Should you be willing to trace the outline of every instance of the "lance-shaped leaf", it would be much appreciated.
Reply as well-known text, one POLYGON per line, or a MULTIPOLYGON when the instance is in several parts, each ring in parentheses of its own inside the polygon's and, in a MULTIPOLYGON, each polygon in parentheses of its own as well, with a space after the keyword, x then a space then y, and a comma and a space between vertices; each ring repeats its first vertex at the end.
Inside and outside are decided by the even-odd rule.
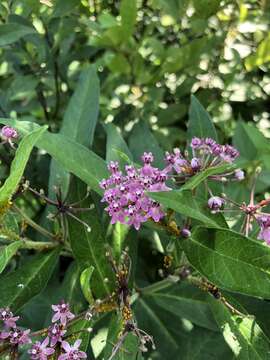
MULTIPOLYGON (((110 265, 105 255, 106 251, 105 244, 105 233, 95 208, 94 209, 76 214, 79 218, 90 226, 91 231, 77 221, 69 218, 69 231, 72 250, 81 270, 92 266, 95 270, 92 275, 91 280, 91 288, 95 297, 102 298, 110 294, 110 289, 109 285, 105 280, 106 278, 110 278, 112 273, 110 265)), ((82 199, 85 192, 85 186, 76 179, 76 180, 71 188, 72 193, 75 199, 82 199)), ((89 199, 87 199, 81 204, 85 208, 90 207, 89 199)))
POLYGON ((67 340, 70 344, 74 345, 75 341, 79 339, 82 340, 80 347, 81 352, 82 351, 87 351, 90 339, 90 335, 91 335, 89 331, 87 331, 91 325, 90 321, 88 320, 84 319, 80 319, 76 321, 69 327, 67 335, 67 340))
POLYGON ((225 340, 230 347, 237 359, 242 360, 250 359, 259 360, 266 360, 269 358, 270 350, 270 344, 269 340, 256 322, 255 318, 246 316, 241 317, 233 314, 226 307, 223 303, 212 298, 209 301, 213 314, 223 334, 225 340))
POLYGON ((209 115, 196 97, 193 94, 191 97, 191 102, 189 111, 188 134, 189 139, 196 136, 201 138, 210 137, 217 141, 217 134, 215 128, 209 115))
MULTIPOLYGON (((68 171, 77 176, 87 184, 95 191, 100 194, 104 193, 99 186, 99 181, 103 178, 109 177, 105 161, 93 152, 82 145, 60 134, 54 134, 47 132, 45 132, 36 144, 36 146, 46 151, 64 167, 68 171)), ((5 124, 9 124, 25 134, 29 133, 31 130, 40 128, 37 124, 25 121, 19 121, 11 119, 0 119, 0 123, 5 124)))
POLYGON ((205 204, 201 203, 195 199, 191 192, 192 191, 185 191, 174 190, 170 191, 160 192, 155 192, 147 193, 150 197, 162 204, 166 207, 171 209, 185 216, 190 217, 208 225, 208 226, 217 227, 223 226, 226 227, 226 222, 221 221, 220 217, 214 216, 207 208, 207 206, 204 207, 205 204))
POLYGON ((23 264, 18 270, 4 276, 0 279, 0 307, 10 307, 16 311, 18 310, 32 298, 43 290, 51 276, 58 259, 59 249, 56 249, 45 254, 39 254, 34 257, 23 264))
POLYGON ((36 30, 32 27, 17 23, 10 23, 8 24, 4 24, 0 25, 0 46, 5 46, 13 43, 17 41, 27 35, 33 34, 37 34, 36 30))
POLYGON ((144 298, 152 299, 155 303, 165 310, 173 314, 186 319, 199 326, 207 328, 211 330, 217 331, 217 327, 209 306, 207 302, 207 293, 203 292, 197 288, 187 283, 183 283, 171 285, 167 288, 158 290, 158 282, 153 285, 157 285, 157 291, 147 292, 147 287, 142 290, 144 298))
POLYGON ((134 160, 141 163, 141 157, 144 152, 152 152, 154 156, 154 166, 164 167, 164 153, 154 135, 149 128, 146 122, 142 121, 135 125, 129 138, 129 147, 134 157, 134 160))
POLYGON ((211 359, 228 360, 232 359, 230 350, 222 337, 218 332, 194 326, 186 319, 184 319, 175 313, 169 312, 157 305, 152 298, 142 296, 136 301, 135 306, 136 317, 138 322, 139 327, 149 334, 153 336, 156 345, 155 358, 160 359, 178 359, 181 353, 181 360, 206 360, 211 359))
POLYGON ((192 176, 190 180, 185 183, 181 188, 181 191, 186 190, 193 190, 205 180, 210 176, 224 174, 233 171, 237 167, 233 164, 229 164, 227 163, 222 165, 208 168, 200 172, 196 175, 192 176))
POLYGON ((127 145, 120 132, 116 126, 112 124, 108 124, 104 126, 107 134, 106 151, 106 160, 109 161, 118 161, 124 169, 124 165, 128 163, 128 159, 132 160, 133 158, 131 153, 127 145), (127 160, 123 158, 122 153, 123 155, 124 153, 127 158, 127 160))
POLYGON ((270 299, 270 271, 269 267, 270 259, 270 248, 259 242, 243 236, 231 230, 223 229, 209 229, 200 227, 195 230, 190 238, 183 242, 183 248, 192 266, 211 282, 223 289, 252 296, 270 299))
MULTIPOLYGON (((77 86, 73 95, 71 98, 65 113, 60 133, 61 134, 87 147, 92 145, 95 130, 98 117, 99 107, 99 80, 95 68, 91 66, 82 71, 77 86)), ((49 182, 50 196, 54 195, 52 192, 53 186, 61 186, 63 196, 65 196, 68 190, 70 179, 70 174, 65 170, 61 164, 54 160, 52 160, 50 168, 50 177, 49 182)))
POLYGON ((122 0, 121 3, 120 9, 121 21, 124 36, 127 38, 132 35, 136 23, 137 9, 137 4, 136 0, 122 0))
POLYGON ((23 243, 22 241, 15 241, 9 245, 1 247, 0 248, 0 274, 1 274, 11 259, 16 253, 23 243))
MULTIPOLYGON (((140 350, 139 349, 139 343, 138 339, 134 334, 130 333, 126 337, 122 344, 119 348, 118 352, 114 355, 113 360, 142 360, 143 358, 140 350)), ((103 352, 104 359, 109 359, 112 354, 113 348, 118 342, 120 338, 119 334, 121 334, 123 327, 123 322, 121 318, 117 316, 113 316, 110 322, 108 334, 107 339, 107 344, 104 349, 104 354, 103 352)))
POLYGON ((0 189, 0 205, 6 204, 11 198, 13 194, 16 190, 18 186, 29 158, 32 150, 35 145, 41 136, 45 131, 47 127, 45 126, 31 132, 22 139, 17 149, 15 157, 12 162, 10 170, 10 174, 0 189))
POLYGON ((91 291, 91 287, 90 283, 94 268, 95 267, 91 266, 85 269, 84 269, 80 276, 80 280, 81 288, 85 298, 88 302, 90 305, 94 303, 94 299, 91 291))

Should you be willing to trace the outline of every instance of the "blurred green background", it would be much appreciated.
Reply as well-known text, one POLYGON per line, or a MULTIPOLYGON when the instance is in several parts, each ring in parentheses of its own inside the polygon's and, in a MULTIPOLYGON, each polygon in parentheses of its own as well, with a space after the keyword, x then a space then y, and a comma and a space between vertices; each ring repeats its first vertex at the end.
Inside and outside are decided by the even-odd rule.
MULTIPOLYGON (((101 122, 108 123, 112 122, 120 127, 126 139, 135 131, 139 131, 135 123, 147 123, 153 131, 161 146, 169 149, 184 142, 190 94, 194 93, 208 110, 224 138, 230 137, 238 119, 254 122, 269 137, 269 111, 270 78, 268 73, 270 57, 270 4, 268 0, 255 1, 179 0, 126 0, 122 1, 78 0, 47 0, 48 6, 36 0, 1 1, 0 8, 0 20, 2 24, 9 24, 12 31, 0 27, 0 110, 2 117, 34 118, 41 123, 48 123, 53 131, 58 130, 70 96, 75 87, 80 71, 89 63, 96 64, 101 82, 100 115, 101 122), (28 29, 35 28, 35 32, 27 34, 28 29)), ((95 141, 102 151, 102 130, 95 141)))

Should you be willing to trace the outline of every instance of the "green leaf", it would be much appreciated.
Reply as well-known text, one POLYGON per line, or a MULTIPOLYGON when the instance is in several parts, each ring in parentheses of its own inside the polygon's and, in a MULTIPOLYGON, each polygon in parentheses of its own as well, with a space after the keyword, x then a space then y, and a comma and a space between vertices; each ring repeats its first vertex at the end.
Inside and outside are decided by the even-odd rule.
POLYGON ((240 360, 252 359, 253 360, 266 360, 269 358, 270 348, 270 344, 269 340, 258 325, 253 317, 241 317, 236 315, 232 315, 223 303, 211 297, 209 301, 213 314, 222 331, 225 340, 232 350, 236 358, 240 360))
POLYGON ((64 299, 70 305, 73 312, 78 313, 85 309, 85 300, 83 294, 81 290, 80 282, 80 278, 81 270, 76 261, 73 261, 65 272, 65 276, 63 281, 61 285, 55 294, 56 296, 56 301, 60 302, 59 299, 64 299))
POLYGON ((91 290, 91 286, 90 283, 94 268, 95 267, 91 266, 83 270, 82 274, 81 272, 80 280, 81 288, 86 300, 87 300, 90 305, 93 304, 94 300, 91 290))
MULTIPOLYGON (((139 346, 138 339, 134 334, 130 333, 126 338, 123 344, 119 350, 116 354, 113 359, 118 360, 141 360, 143 359, 138 347, 139 346)), ((107 339, 107 344, 104 349, 103 358, 108 360, 112 352, 114 346, 119 339, 119 335, 123 329, 123 324, 122 320, 119 316, 115 315, 111 317, 107 339)))
POLYGON ((186 190, 194 190, 199 184, 205 180, 210 176, 222 174, 232 171, 237 167, 233 164, 228 164, 228 163, 223 165, 206 169, 200 172, 196 175, 192 176, 190 180, 185 183, 181 188, 181 191, 186 190))
MULTIPOLYGON (((95 191, 100 194, 103 194, 103 190, 99 186, 99 181, 103 178, 108 177, 108 170, 105 161, 93 152, 85 147, 66 137, 60 134, 54 134, 47 132, 45 132, 37 143, 36 146, 46 151, 68 171, 77 176, 87 184, 95 191)), ((37 124, 25 121, 21 121, 10 119, 0 119, 0 123, 9 124, 23 133, 27 133, 34 129, 40 128, 37 124)))
MULTIPOLYGON (((86 227, 74 220, 69 220, 69 228, 71 247, 75 257, 82 271, 83 270, 88 267, 94 267, 95 270, 91 278, 91 289, 96 297, 101 298, 110 294, 110 289, 107 282, 103 280, 111 277, 111 268, 105 256, 106 249, 105 248, 105 236, 104 229, 101 224, 97 213, 95 209, 92 210, 78 214, 77 215, 80 219, 90 225, 91 231, 87 231, 86 227)), ((83 186, 77 182, 76 183, 73 190, 74 198, 79 199, 83 199, 83 186)), ((88 207, 90 206, 88 198, 82 204, 83 207, 88 207)))
POLYGON ((155 200, 162 204, 166 207, 171 209, 185 216, 190 217, 208 225, 214 227, 220 227, 220 223, 219 219, 215 215, 211 214, 207 207, 203 208, 202 204, 193 197, 191 191, 185 190, 171 190, 173 191, 155 192, 149 192, 148 195, 155 200))
MULTIPOLYGON (((67 109, 66 109, 60 133, 82 145, 87 147, 92 146, 99 110, 99 94, 100 90, 99 79, 96 70, 94 66, 91 66, 82 71, 74 93, 69 102, 67 109)), ((70 181, 70 174, 56 161, 52 159, 50 169, 50 177, 49 181, 50 197, 53 197, 53 186, 61 186, 61 190, 64 197, 66 196, 70 181)))
POLYGON ((83 351, 87 351, 88 345, 89 347, 90 335, 91 335, 89 331, 87 331, 91 325, 89 321, 89 320, 84 319, 80 319, 75 322, 68 328, 67 339, 68 342, 73 345, 74 344, 76 340, 81 339, 82 341, 80 346, 80 350, 83 351))
POLYGON ((1 247, 0 248, 0 274, 1 274, 7 265, 8 263, 22 245, 24 243, 21 241, 15 241, 9 245, 1 247))
POLYGON ((127 38, 132 35, 136 23, 137 9, 137 1, 135 0, 122 0, 121 3, 120 10, 122 29, 123 27, 123 33, 125 36, 127 38))
POLYGON ((115 256, 119 258, 121 253, 123 249, 123 245, 126 238, 129 232, 130 228, 128 225, 123 224, 119 222, 118 222, 113 226, 112 239, 112 243, 115 256))
POLYGON ((121 135, 120 131, 115 125, 111 124, 108 124, 104 126, 107 134, 106 151, 106 160, 107 162, 112 161, 118 161, 123 169, 125 164, 127 164, 127 161, 121 156, 122 152, 124 154, 132 161, 133 157, 125 141, 121 135))
POLYGON ((194 326, 186 319, 167 311, 156 304, 152 298, 140 297, 135 304, 135 308, 136 318, 138 322, 138 326, 153 337, 156 345, 155 358, 159 360, 170 359, 179 359, 179 354, 181 354, 181 360, 207 360, 211 359, 228 360, 232 359, 229 349, 222 337, 218 332, 200 328, 194 326))
POLYGON ((150 130, 146 122, 141 121, 135 125, 132 131, 131 135, 129 139, 129 147, 133 155, 136 162, 141 162, 141 157, 144 152, 152 152, 155 159, 153 165, 160 167, 164 166, 164 153, 153 134, 150 130))
POLYGON ((10 307, 16 311, 17 311, 32 298, 43 290, 51 276, 58 259, 59 249, 57 249, 45 254, 39 254, 34 257, 21 266, 18 270, 4 276, 0 280, 0 307, 10 307))
POLYGON ((12 162, 10 170, 10 175, 5 181, 3 185, 0 189, 0 204, 4 205, 10 200, 13 194, 16 190, 18 186, 29 158, 32 150, 35 145, 41 136, 48 127, 45 126, 33 131, 27 135, 21 140, 16 153, 15 157, 12 162))
POLYGON ((270 298, 270 272, 269 268, 270 254, 270 248, 260 242, 245 237, 231 230, 223 229, 209 229, 200 227, 195 230, 191 237, 183 242, 183 248, 192 266, 211 282, 223 289, 248 295, 258 297, 270 298))
POLYGON ((166 289, 154 291, 150 293, 143 293, 144 298, 150 298, 158 305, 163 309, 175 315, 188 320, 197 325, 216 331, 217 327, 209 306, 206 300, 207 298, 207 293, 203 292, 191 285, 187 283, 182 283, 178 284, 172 285, 166 289))
POLYGON ((57 17, 59 16, 63 16, 69 14, 74 8, 80 4, 80 1, 78 0, 57 0, 56 2, 54 11, 53 16, 57 17))
POLYGON ((266 37, 259 45, 255 53, 253 53, 246 58, 245 61, 245 66, 248 72, 249 71, 250 71, 257 67, 258 67, 270 61, 270 32, 266 37))
POLYGON ((193 94, 191 97, 191 102, 189 111, 188 134, 189 139, 196 136, 201 138, 210 137, 217 141, 217 134, 215 128, 209 115, 196 97, 193 94))
POLYGON ((193 3, 194 9, 195 7, 195 12, 196 12, 194 16, 199 17, 200 19, 204 18, 205 19, 209 18, 209 17, 217 12, 220 6, 220 1, 218 0, 202 0, 198 1, 194 0, 193 3))
POLYGON ((4 24, 0 25, 0 46, 4 46, 15 43, 17 41, 27 35, 33 34, 37 34, 36 30, 34 28, 26 26, 21 24, 15 23, 7 23, 9 24, 4 24))

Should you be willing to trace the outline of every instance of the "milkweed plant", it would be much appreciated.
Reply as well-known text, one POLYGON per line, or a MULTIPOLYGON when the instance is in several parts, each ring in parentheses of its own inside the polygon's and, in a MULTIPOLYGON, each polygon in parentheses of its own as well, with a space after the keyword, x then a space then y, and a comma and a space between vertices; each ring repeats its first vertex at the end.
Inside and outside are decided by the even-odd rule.
MULTIPOLYGON (((256 187, 263 169, 258 165, 252 170, 246 167, 236 146, 218 143, 215 127, 201 105, 193 96, 190 110, 199 116, 189 119, 186 145, 163 153, 163 162, 155 161, 155 151, 144 151, 137 162, 121 151, 117 151, 118 160, 104 160, 92 151, 66 137, 49 132, 46 127, 17 120, 2 119, 3 126, 1 130, 2 150, 11 154, 13 158, 8 176, 0 188, 1 210, 1 238, 0 267, 1 271, 0 352, 9 358, 52 359, 60 360, 94 358, 93 343, 99 343, 102 358, 111 360, 120 356, 137 358, 159 354, 160 335, 151 322, 157 317, 160 327, 168 312, 173 316, 172 321, 182 324, 185 336, 192 336, 192 326, 201 326, 203 332, 216 334, 224 349, 224 354, 234 352, 234 341, 243 346, 255 326, 257 335, 267 344, 260 318, 246 303, 254 296, 260 304, 268 299, 270 247, 270 215, 267 211, 270 197, 256 196, 256 187), (56 176, 50 196, 30 182, 24 173, 27 162, 34 146, 44 149, 62 170, 61 177, 69 180, 69 186, 63 187, 56 176), (25 197, 38 203, 47 216, 36 221, 27 214, 22 201, 25 197), (46 306, 46 318, 40 321, 46 325, 40 329, 30 328, 32 316, 37 318, 43 296, 47 297, 46 306), (69 263, 67 274, 62 281, 56 278, 56 269, 63 262, 69 263), (152 265, 152 275, 138 275, 147 270, 147 256, 157 256, 160 260, 152 265), (236 191, 242 184, 249 189, 248 200, 236 191), (147 242, 153 254, 141 257, 140 252, 146 252, 147 242), (227 323, 234 340, 228 339, 225 331, 227 323), (194 123, 199 126, 194 131, 189 127, 194 123), (247 329, 245 335, 241 328, 244 324, 247 329), (152 234, 155 240, 144 238, 152 234), (108 330, 100 336, 105 325, 108 330)), ((109 141, 123 142, 119 133, 109 141)), ((256 350, 256 342, 248 345, 256 350)))
MULTIPOLYGON (((17 107, 7 112, 0 108, 3 115, 0 119, 1 174, 0 203, 0 359, 62 360, 87 359, 109 360, 172 359, 266 360, 270 358, 269 304, 270 296, 270 207, 269 176, 270 142, 256 126, 240 119, 236 127, 224 128, 215 116, 215 122, 196 96, 192 95, 185 105, 189 110, 182 128, 163 144, 155 137, 153 124, 139 106, 136 118, 120 127, 115 124, 113 115, 104 119, 99 114, 99 104, 103 101, 98 72, 105 64, 86 65, 77 77, 72 77, 71 87, 54 55, 57 51, 57 41, 65 43, 65 56, 69 57, 70 43, 62 38, 54 40, 44 22, 38 23, 42 30, 38 36, 18 15, 13 15, 19 30, 3 43, 14 46, 7 57, 16 57, 16 67, 21 60, 15 42, 19 41, 30 65, 25 65, 34 82, 37 71, 45 80, 35 85, 39 107, 28 116, 20 115, 17 107), (43 44, 42 50, 37 56, 50 55, 52 74, 45 91, 46 64, 39 67, 29 55, 30 48, 23 36, 43 44), (63 97, 68 104, 62 111, 63 97), (55 87, 54 97, 48 94, 55 87)), ((125 28, 107 14, 105 30, 113 20, 114 36, 120 36, 125 28)), ((57 4, 50 26, 54 29, 58 21, 57 4)), ((54 7, 53 1, 44 1, 42 7, 54 7)), ((92 51, 87 43, 80 56, 92 51)), ((70 17, 67 27, 77 29, 70 17)), ((131 2, 124 2, 126 7, 122 12, 123 18, 131 2)), ((109 41, 109 32, 103 41, 109 41)), ((82 22, 91 21, 85 17, 82 22)))

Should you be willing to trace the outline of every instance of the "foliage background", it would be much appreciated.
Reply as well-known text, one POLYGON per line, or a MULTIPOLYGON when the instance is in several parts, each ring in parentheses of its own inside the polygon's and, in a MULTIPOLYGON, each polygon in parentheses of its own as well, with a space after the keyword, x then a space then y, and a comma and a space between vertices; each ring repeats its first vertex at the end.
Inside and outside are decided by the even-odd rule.
MULTIPOLYGON (((108 160, 117 159, 123 161, 123 152, 136 162, 144 151, 154 151, 157 164, 162 160, 162 150, 171 150, 176 146, 185 146, 187 139, 186 133, 189 116, 190 95, 194 94, 209 112, 217 129, 220 142, 233 142, 241 153, 241 164, 247 172, 247 180, 241 185, 227 189, 237 199, 246 199, 250 183, 250 175, 259 164, 263 169, 258 186, 258 196, 264 196, 269 191, 270 151, 268 138, 270 134, 269 117, 270 6, 268 1, 164 0, 124 0, 120 1, 98 0, 55 0, 52 7, 40 3, 36 0, 1 1, 0 8, 0 110, 2 118, 11 118, 49 126, 50 131, 58 132, 89 148, 108 160)), ((159 349, 152 355, 154 359, 226 359, 233 358, 220 333, 204 299, 206 295, 184 283, 179 288, 143 297, 135 305, 139 326, 154 336, 159 349), (198 318, 191 313, 198 311, 198 318)), ((156 230, 145 228, 139 233, 128 231, 122 226, 110 227, 107 218, 102 217, 102 226, 96 222, 96 214, 85 218, 95 230, 89 235, 85 235, 73 223, 70 230, 74 240, 86 236, 86 243, 94 249, 94 256, 100 256, 104 250, 101 245, 104 237, 118 249, 126 242, 133 253, 138 252, 135 282, 137 286, 144 287, 160 279, 157 269, 161 266, 167 240, 164 234, 157 236, 156 230)), ((75 245, 73 249, 77 262, 63 255, 55 266, 53 274, 45 290, 25 305, 23 311, 23 326, 39 329, 47 324, 50 304, 64 298, 72 304, 74 311, 79 312, 85 307, 79 280, 81 269, 93 264, 85 249, 75 245)), ((81 197, 85 190, 83 184, 67 175, 62 166, 41 150, 34 150, 24 176, 37 188, 42 188, 53 197, 53 185, 61 185, 71 199, 81 197)), ((50 228, 45 215, 49 212, 34 196, 28 195, 18 200, 18 205, 32 218, 50 228)), ((89 351, 89 358, 99 353, 109 320, 108 316, 97 323, 89 351)), ((268 320, 261 315, 269 309, 268 301, 242 298, 256 314, 264 331, 269 334, 268 320)), ((9 166, 14 154, 9 151, 1 152, 0 176, 3 181, 9 175, 9 166)), ((29 252, 15 256, 5 271, 5 275, 27 262, 31 256, 29 252)), ((34 239, 40 239, 36 232, 28 228, 27 235, 34 239)), ((94 285, 96 297, 103 296, 103 288, 94 285)), ((104 259, 104 275, 110 272, 104 259)), ((93 202, 99 203, 97 195, 93 194, 93 202)), ((258 359, 253 354, 249 359, 258 359)), ((95 168, 87 168, 90 173, 95 168)))

